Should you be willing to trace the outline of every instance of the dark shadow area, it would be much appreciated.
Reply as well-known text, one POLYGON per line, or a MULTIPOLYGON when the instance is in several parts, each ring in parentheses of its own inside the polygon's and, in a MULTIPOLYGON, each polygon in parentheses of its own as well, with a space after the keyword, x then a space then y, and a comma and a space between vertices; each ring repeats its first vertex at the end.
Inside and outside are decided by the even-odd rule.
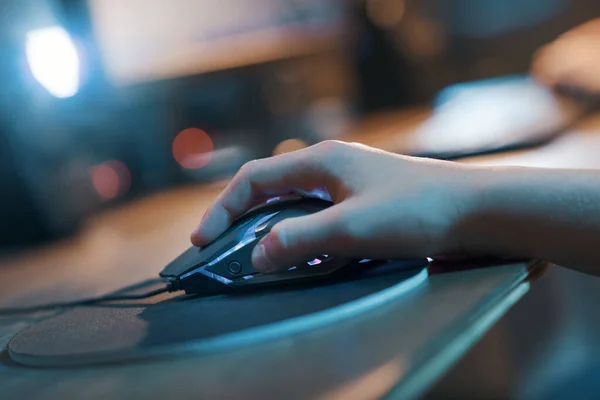
POLYGON ((178 295, 161 299, 154 304, 119 304, 77 308, 26 329, 15 337, 9 346, 11 351, 35 357, 50 357, 52 364, 60 365, 63 357, 76 359, 80 355, 93 361, 94 355, 112 354, 113 361, 119 361, 119 355, 127 356, 131 354, 142 355, 164 346, 175 346, 194 341, 200 342, 224 335, 324 311, 384 290, 416 275, 420 270, 403 270, 401 263, 396 263, 396 269, 386 266, 378 271, 374 270, 360 279, 317 285, 307 285, 284 289, 274 289, 230 295, 217 295, 205 297, 178 295))

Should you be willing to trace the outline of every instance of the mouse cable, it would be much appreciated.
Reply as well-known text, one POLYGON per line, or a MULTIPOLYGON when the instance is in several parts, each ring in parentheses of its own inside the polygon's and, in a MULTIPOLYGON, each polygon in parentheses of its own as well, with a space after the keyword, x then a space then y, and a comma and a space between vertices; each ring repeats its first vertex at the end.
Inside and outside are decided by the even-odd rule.
POLYGON ((95 297, 67 302, 61 302, 37 305, 28 307, 6 308, 0 308, 0 316, 7 316, 25 314, 63 308, 69 308, 81 306, 87 306, 109 302, 133 300, 140 300, 156 296, 160 294, 173 291, 170 286, 166 286, 154 290, 138 294, 124 294, 120 295, 116 294, 111 294, 95 297))

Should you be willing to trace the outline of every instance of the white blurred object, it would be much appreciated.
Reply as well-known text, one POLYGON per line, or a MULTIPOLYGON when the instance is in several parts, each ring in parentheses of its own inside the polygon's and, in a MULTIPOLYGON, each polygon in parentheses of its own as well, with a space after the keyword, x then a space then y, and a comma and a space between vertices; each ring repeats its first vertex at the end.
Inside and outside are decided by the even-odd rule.
POLYGON ((57 98, 66 98, 74 96, 79 88, 79 58, 74 44, 67 32, 61 27, 55 26, 46 28, 33 30, 27 33, 26 42, 26 57, 33 76, 45 89, 57 98))
POLYGON ((506 145, 541 140, 562 129, 579 116, 581 110, 571 104, 560 99, 544 87, 528 77, 506 77, 454 85, 442 91, 438 97, 433 115, 420 126, 408 139, 410 151, 414 153, 428 152, 441 153, 456 151, 473 152, 496 148, 506 145))

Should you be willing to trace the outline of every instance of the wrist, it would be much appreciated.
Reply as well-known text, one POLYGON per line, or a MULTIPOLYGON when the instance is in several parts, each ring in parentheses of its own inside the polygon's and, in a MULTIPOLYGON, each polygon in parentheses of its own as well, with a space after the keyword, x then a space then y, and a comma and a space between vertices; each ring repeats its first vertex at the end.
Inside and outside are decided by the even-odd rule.
POLYGON ((503 167, 487 168, 473 168, 465 193, 468 199, 465 211, 453 228, 459 248, 463 254, 476 255, 541 259, 599 275, 597 266, 599 261, 597 239, 600 234, 600 177, 597 170, 552 169, 517 167, 503 167))
POLYGON ((519 236, 519 214, 522 210, 516 210, 513 203, 519 203, 518 197, 522 195, 522 188, 527 187, 527 169, 514 167, 473 167, 466 176, 468 177, 465 183, 463 206, 458 220, 453 229, 453 233, 458 251, 464 254, 475 255, 508 256, 529 256, 530 251, 527 241, 519 236))

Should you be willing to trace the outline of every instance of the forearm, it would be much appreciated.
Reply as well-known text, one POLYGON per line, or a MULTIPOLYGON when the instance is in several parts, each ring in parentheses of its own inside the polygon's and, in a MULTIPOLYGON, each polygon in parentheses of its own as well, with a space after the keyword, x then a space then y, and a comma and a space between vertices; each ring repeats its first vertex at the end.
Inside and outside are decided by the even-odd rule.
POLYGON ((558 170, 508 167, 479 170, 475 206, 462 223, 461 232, 461 242, 466 251, 487 254, 538 258, 600 276, 600 170, 558 170))

